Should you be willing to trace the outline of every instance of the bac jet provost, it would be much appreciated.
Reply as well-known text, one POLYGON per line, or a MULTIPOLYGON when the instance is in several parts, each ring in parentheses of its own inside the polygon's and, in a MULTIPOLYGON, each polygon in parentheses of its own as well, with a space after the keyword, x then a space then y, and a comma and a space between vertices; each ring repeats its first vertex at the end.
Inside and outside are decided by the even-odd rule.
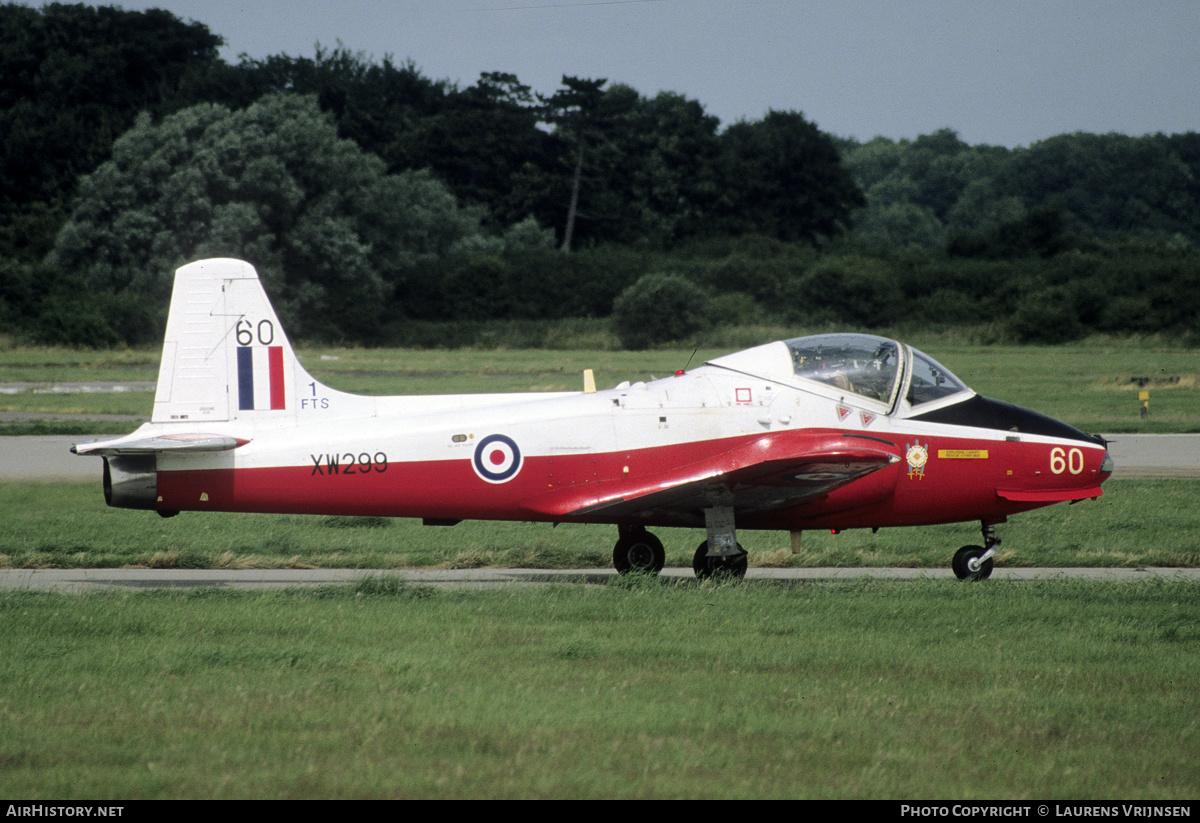
POLYGON ((958 578, 988 578, 999 539, 994 529, 1011 515, 1058 502, 1097 498, 1113 467, 1104 440, 1037 413, 978 395, 928 355, 893 340, 862 334, 826 334, 776 342, 717 358, 671 377, 596 391, 587 372, 580 392, 378 397, 342 393, 318 383, 299 363, 252 265, 229 258, 187 264, 176 272, 152 419, 129 436, 75 445, 74 453, 104 457, 103 488, 109 506, 153 510, 166 518, 185 510, 413 517, 429 525, 451 525, 465 519, 612 524, 618 528, 613 558, 617 571, 659 572, 664 564, 664 546, 646 527, 697 527, 707 531, 692 564, 698 577, 745 574, 748 555, 736 539, 738 529, 790 530, 795 548, 802 530, 870 528, 980 521, 984 545, 960 548, 951 564, 958 578))

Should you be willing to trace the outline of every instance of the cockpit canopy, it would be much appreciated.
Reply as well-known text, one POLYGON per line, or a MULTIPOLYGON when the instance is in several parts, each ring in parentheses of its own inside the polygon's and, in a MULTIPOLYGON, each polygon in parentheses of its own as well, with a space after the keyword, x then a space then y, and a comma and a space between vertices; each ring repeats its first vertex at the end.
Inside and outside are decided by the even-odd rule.
POLYGON ((712 364, 787 383, 796 378, 834 388, 838 392, 873 401, 890 412, 898 410, 900 398, 909 408, 922 407, 959 395, 964 399, 972 391, 948 370, 928 355, 896 341, 871 335, 846 333, 809 336, 782 341, 790 358, 790 374, 774 374, 787 368, 778 355, 780 343, 773 344, 715 360, 712 364))
POLYGON ((890 404, 902 373, 901 365, 902 353, 897 342, 862 335, 839 334, 799 338, 785 341, 791 356, 795 376, 834 386, 841 390, 890 404))

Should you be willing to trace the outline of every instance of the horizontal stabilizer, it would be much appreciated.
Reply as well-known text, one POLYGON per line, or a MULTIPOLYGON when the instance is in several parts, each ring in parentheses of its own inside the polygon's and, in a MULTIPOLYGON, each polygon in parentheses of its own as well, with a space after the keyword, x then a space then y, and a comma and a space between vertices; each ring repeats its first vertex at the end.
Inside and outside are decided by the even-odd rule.
POLYGON ((79 455, 98 455, 103 456, 168 453, 210 452, 228 451, 246 444, 249 440, 222 435, 206 434, 166 434, 147 437, 134 434, 125 437, 79 444, 71 447, 72 453, 79 455))

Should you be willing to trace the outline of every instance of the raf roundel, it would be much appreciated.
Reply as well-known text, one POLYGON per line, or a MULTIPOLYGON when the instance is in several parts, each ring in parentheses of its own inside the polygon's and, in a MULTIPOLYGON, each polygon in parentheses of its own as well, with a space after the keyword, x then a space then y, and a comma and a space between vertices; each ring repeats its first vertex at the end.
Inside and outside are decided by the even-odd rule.
POLYGON ((490 483, 504 483, 516 476, 522 466, 522 458, 520 450, 514 440, 504 435, 494 434, 482 439, 476 446, 472 462, 477 476, 490 483))

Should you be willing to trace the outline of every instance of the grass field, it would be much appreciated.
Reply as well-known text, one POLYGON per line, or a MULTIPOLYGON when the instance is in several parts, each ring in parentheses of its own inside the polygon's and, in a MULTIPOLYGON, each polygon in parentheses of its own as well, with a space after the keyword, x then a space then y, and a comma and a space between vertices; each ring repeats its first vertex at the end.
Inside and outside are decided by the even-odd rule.
MULTIPOLYGON (((603 586, 544 586, 485 592, 426 588, 384 575, 347 587, 270 593, 207 589, 98 594, 0 592, 0 793, 22 799, 255 798, 590 798, 1194 799, 1200 792, 1200 628, 1200 585, 1193 583, 879 581, 725 585, 631 577, 603 586)), ((429 529, 409 520, 218 514, 173 517, 104 507, 96 484, 0 484, 0 566, 347 567, 609 566, 613 528, 488 523, 429 529)), ((974 346, 936 339, 917 342, 980 392, 1037 409, 1093 431, 1200 431, 1196 352, 1121 342, 1043 350, 974 346), (1152 419, 1137 418, 1139 382, 1152 389, 1152 419)), ((1116 480, 1099 500, 1023 514, 1002 527, 997 566, 1200 566, 1200 481, 1116 480)), ((600 385, 670 373, 687 359, 681 352, 410 352, 327 349, 301 352, 314 375, 345 391, 422 393, 578 388, 582 368, 596 368, 600 385)), ((744 532, 752 565, 944 566, 958 545, 980 542, 977 525, 806 534, 802 553, 791 554, 785 534, 744 532)), ((154 380, 158 352, 99 353, 0 351, 0 381, 154 380)), ((150 395, 22 394, 0 396, 0 411, 146 414, 150 395)), ((662 530, 669 566, 688 566, 700 531, 662 530)))
MULTIPOLYGON (((1100 339, 1059 347, 984 346, 967 343, 950 335, 910 340, 936 358, 979 393, 1037 410, 1090 432, 1200 432, 1200 351, 1169 346, 1169 342, 1100 339), (1150 391, 1150 418, 1141 419, 1138 391, 1150 391)), ((580 389, 582 369, 593 368, 601 389, 622 381, 667 376, 679 368, 787 333, 780 329, 764 329, 760 340, 742 330, 746 339, 723 348, 678 349, 637 352, 605 350, 427 350, 302 348, 298 355, 314 376, 340 390, 373 394, 422 394, 580 389)), ((157 375, 159 350, 105 352, 18 348, 0 351, 0 382, 71 383, 86 381, 153 381, 157 375)), ((0 396, 0 410, 35 418, 40 414, 116 414, 149 415, 153 397, 148 392, 45 394, 29 390, 0 396)), ((95 423, 37 430, 10 426, 0 428, 10 434, 61 431, 68 433, 101 433, 95 423)))
POLYGON ((497 592, 435 590, 375 577, 358 586, 306 592, 248 593, 211 590, 73 596, 36 593, 1 593, 0 784, 6 797, 31 799, 236 798, 603 798, 1188 799, 1200 793, 1200 708, 1195 687, 1200 639, 1200 603, 1196 584, 877 582, 776 585, 671 584, 637 578, 602 587, 552 586, 497 592))
MULTIPOLYGON (((46 484, 0 483, 0 566, 26 568, 96 568, 130 566, 166 568, 294 568, 315 567, 380 569, 425 567, 472 568, 487 566, 549 568, 609 567, 616 531, 612 526, 466 522, 450 528, 421 526, 417 520, 212 513, 187 513, 165 520, 150 512, 106 508, 98 480, 94 483, 46 484)), ((1059 505, 1019 515, 997 529, 1004 542, 995 559, 998 567, 1154 566, 1193 567, 1200 565, 1200 507, 1200 480, 1115 480, 1106 483, 1103 498, 1074 505, 1059 505)), ((837 535, 816 531, 805 533, 800 554, 792 554, 788 533, 743 531, 741 535, 752 566, 945 567, 958 546, 980 543, 978 523, 947 526, 847 531, 837 535)), ((656 529, 666 548, 667 565, 687 568, 704 532, 697 529, 656 529)))

